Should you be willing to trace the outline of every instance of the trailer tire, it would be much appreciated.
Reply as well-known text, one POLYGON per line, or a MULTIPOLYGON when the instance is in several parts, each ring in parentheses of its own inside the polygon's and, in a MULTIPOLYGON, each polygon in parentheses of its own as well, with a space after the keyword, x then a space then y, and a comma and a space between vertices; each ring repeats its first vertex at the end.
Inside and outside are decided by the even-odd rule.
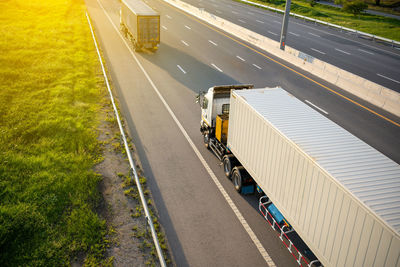
POLYGON ((226 177, 230 179, 232 178, 232 170, 237 164, 237 159, 232 154, 228 154, 224 156, 222 161, 223 161, 224 172, 226 177))

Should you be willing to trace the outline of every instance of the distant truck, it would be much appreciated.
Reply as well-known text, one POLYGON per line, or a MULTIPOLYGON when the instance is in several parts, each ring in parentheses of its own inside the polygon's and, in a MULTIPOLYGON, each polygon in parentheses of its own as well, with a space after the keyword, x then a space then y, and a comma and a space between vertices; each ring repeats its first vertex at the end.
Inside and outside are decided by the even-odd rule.
POLYGON ((260 188, 284 217, 324 266, 400 266, 400 166, 281 88, 271 88, 253 89, 252 85, 213 86, 203 97, 199 96, 201 108, 201 131, 205 145, 223 162, 225 175, 232 179, 235 189, 243 194, 255 192, 256 186, 260 188))
POLYGON ((143 48, 148 49, 153 51, 157 51, 160 41, 160 15, 140 0, 121 0, 120 18, 120 22, 121 30, 125 36, 132 42, 135 51, 141 51, 143 48))

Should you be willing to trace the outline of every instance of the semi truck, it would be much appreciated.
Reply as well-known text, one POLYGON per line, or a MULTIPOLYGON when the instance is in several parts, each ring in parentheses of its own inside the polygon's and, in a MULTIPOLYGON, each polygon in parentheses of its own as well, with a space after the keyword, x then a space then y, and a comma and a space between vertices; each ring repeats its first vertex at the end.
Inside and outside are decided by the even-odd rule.
POLYGON ((254 192, 258 186, 271 202, 324 266, 400 266, 400 166, 390 159, 304 103, 280 87, 254 89, 252 85, 228 85, 213 87, 198 97, 201 107, 201 123, 200 128, 205 146, 215 154, 222 162, 225 175, 231 179, 237 191, 245 194, 254 192))
POLYGON ((140 0, 121 0, 120 17, 120 24, 121 30, 124 35, 132 44, 135 51, 140 51, 144 49, 148 49, 152 51, 157 51, 160 41, 160 15, 146 4, 140 0))

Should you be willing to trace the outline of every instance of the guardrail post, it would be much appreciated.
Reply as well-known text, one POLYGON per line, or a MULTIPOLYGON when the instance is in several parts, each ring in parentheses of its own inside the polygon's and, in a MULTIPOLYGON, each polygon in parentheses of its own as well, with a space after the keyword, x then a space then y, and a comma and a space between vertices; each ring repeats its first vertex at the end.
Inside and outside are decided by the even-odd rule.
POLYGON ((299 265, 301 265, 301 261, 302 255, 298 250, 298 255, 299 257, 297 261, 299 265))
POLYGON ((281 241, 283 241, 283 235, 284 231, 283 233, 283 228, 280 228, 281 232, 280 237, 281 241))

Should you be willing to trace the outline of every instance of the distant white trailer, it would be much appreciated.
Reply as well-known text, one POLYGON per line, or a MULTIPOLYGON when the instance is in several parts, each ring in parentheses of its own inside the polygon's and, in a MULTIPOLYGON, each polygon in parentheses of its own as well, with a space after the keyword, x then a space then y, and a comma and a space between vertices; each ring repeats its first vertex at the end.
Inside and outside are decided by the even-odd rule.
MULTIPOLYGON (((227 147, 279 210, 322 263, 327 266, 400 266, 400 166, 376 150, 291 95, 281 88, 264 88, 266 89, 234 90, 230 92, 230 103, 227 147)), ((211 134, 211 128, 201 128, 206 134, 211 134)))
POLYGON ((160 42, 160 15, 141 0, 122 0, 121 3, 120 15, 120 19, 121 29, 125 36, 129 38, 137 52, 145 48, 156 51, 160 42))

